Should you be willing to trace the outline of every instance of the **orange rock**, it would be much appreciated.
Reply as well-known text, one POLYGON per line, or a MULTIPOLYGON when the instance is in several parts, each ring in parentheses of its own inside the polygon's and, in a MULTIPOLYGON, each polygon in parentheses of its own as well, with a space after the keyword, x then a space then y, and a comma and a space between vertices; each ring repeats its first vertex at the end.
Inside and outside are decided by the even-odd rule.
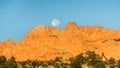
POLYGON ((8 58, 12 57, 10 56, 16 56, 14 57, 18 60, 16 61, 21 61, 29 59, 34 60, 46 60, 53 59, 58 56, 60 56, 64 58, 62 59, 67 59, 70 57, 74 56, 83 52, 89 51, 94 51, 102 55, 103 52, 107 58, 114 57, 116 58, 114 59, 119 59, 120 57, 120 41, 116 41, 113 39, 119 39, 120 37, 120 32, 116 30, 102 27, 100 26, 79 26, 75 23, 74 22, 70 22, 68 23, 67 23, 64 30, 63 31, 59 28, 54 28, 51 26, 44 26, 42 25, 33 27, 22 39, 17 42, 15 42, 10 39, 3 41, 5 42, 0 42, 0 55, 4 55, 8 58))

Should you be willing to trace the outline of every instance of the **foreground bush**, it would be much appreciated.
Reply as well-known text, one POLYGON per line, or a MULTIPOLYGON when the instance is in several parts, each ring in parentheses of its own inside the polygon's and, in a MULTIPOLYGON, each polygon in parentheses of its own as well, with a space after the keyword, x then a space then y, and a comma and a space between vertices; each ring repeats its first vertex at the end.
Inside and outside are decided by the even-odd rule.
POLYGON ((38 60, 40 61, 36 60, 30 60, 19 62, 17 62, 13 56, 9 59, 5 59, 7 58, 4 56, 0 56, 0 68, 40 68, 38 67, 43 68, 84 68, 85 64, 87 67, 94 68, 120 68, 120 60, 117 61, 112 57, 105 61, 102 60, 102 56, 101 56, 97 54, 93 51, 87 51, 87 52, 83 54, 83 53, 80 54, 74 57, 72 57, 68 60, 64 60, 63 62, 62 57, 57 57, 53 60, 43 61, 38 60))

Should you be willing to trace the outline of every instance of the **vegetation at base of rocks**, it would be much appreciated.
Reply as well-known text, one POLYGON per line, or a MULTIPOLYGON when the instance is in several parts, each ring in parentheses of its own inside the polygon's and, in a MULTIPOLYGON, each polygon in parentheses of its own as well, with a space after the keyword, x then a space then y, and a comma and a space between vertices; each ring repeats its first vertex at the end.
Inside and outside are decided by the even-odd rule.
POLYGON ((20 62, 17 62, 13 56, 9 59, 5 59, 7 58, 4 56, 0 56, 0 68, 120 68, 120 60, 116 60, 112 57, 108 59, 105 61, 101 60, 103 59, 103 55, 101 56, 97 54, 93 51, 88 51, 83 54, 84 53, 82 53, 74 57, 72 57, 67 60, 62 60, 62 57, 57 57, 53 60, 44 61, 38 60, 28 60, 20 62))

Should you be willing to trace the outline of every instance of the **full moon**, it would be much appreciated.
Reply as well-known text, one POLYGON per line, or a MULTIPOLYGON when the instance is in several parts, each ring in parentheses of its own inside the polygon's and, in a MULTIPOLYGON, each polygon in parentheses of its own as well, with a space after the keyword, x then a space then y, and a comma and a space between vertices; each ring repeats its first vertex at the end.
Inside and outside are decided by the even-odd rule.
POLYGON ((58 19, 53 19, 51 23, 52 25, 52 26, 56 27, 59 26, 60 22, 60 20, 58 19))

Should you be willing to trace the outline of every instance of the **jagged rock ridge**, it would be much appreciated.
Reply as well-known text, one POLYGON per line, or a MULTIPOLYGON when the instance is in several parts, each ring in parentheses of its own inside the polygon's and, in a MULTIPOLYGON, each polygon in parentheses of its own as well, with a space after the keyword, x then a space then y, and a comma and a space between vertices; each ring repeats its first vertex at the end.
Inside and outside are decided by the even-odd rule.
POLYGON ((19 61, 28 60, 26 59, 35 60, 46 60, 53 59, 57 56, 62 56, 64 60, 68 58, 76 55, 83 52, 90 51, 94 51, 100 54, 100 56, 103 52, 104 54, 107 58, 112 57, 110 56, 117 58, 115 59, 119 59, 120 57, 120 44, 119 40, 115 40, 120 38, 120 32, 116 30, 102 27, 100 26, 79 26, 75 23, 74 22, 70 22, 68 23, 67 23, 64 30, 63 31, 59 28, 54 28, 51 26, 44 26, 42 25, 34 27, 19 41, 17 42, 15 42, 10 39, 3 41, 5 42, 0 42, 0 55, 4 55, 8 58, 11 58, 9 57, 13 56, 19 61))

